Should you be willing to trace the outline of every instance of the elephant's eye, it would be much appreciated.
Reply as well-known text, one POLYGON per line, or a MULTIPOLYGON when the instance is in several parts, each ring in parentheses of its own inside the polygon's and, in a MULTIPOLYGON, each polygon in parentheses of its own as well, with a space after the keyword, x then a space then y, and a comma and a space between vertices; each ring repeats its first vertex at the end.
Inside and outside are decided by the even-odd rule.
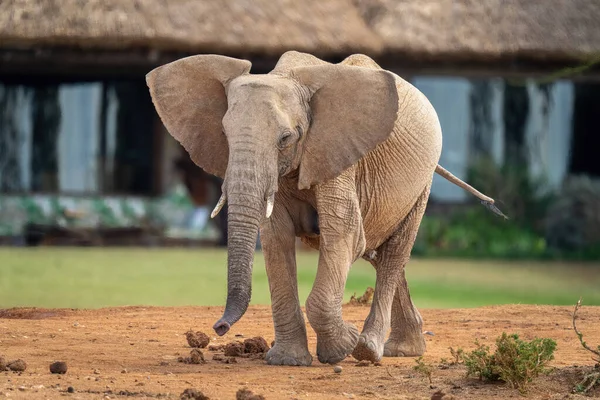
POLYGON ((292 132, 288 131, 285 131, 279 138, 278 143, 278 147, 280 148, 284 148, 288 146, 292 141, 292 136, 293 136, 292 132))

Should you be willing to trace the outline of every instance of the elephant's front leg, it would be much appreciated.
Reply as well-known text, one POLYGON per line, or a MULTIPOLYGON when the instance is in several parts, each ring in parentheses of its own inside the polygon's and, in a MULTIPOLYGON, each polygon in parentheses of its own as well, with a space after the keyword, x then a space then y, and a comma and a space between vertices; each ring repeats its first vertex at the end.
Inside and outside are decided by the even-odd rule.
POLYGON ((306 328, 298 297, 295 250, 295 229, 286 208, 276 202, 272 217, 261 225, 260 234, 261 243, 265 258, 266 269, 270 288, 272 311, 275 333, 275 346, 269 350, 266 356, 267 363, 273 365, 302 365, 307 366, 312 363, 312 357, 308 350, 306 328))
POLYGON ((317 208, 319 214, 320 252, 318 269, 313 288, 306 302, 306 310, 309 321, 317 335, 317 355, 320 362, 333 364, 342 360, 353 351, 358 339, 358 330, 354 325, 344 322, 342 318, 342 302, 348 272, 351 265, 364 251, 365 243, 361 214, 355 192, 352 178, 342 175, 330 183, 319 186, 316 192, 317 208))

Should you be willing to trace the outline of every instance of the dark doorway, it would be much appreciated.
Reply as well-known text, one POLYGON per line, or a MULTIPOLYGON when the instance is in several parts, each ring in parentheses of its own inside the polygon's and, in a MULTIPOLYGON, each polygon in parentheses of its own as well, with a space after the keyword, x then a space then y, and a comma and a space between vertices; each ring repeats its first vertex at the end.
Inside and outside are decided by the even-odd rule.
POLYGON ((571 156, 569 169, 571 174, 583 174, 600 177, 600 159, 599 155, 600 143, 600 84, 584 83, 575 83, 575 100, 573 118, 573 132, 571 148, 571 156))

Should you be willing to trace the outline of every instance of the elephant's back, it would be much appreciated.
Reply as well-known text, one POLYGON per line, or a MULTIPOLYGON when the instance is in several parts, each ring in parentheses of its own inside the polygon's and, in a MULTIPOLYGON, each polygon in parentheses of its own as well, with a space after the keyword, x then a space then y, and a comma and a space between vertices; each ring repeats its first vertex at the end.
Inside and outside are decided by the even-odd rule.
POLYGON ((415 87, 400 77, 396 77, 399 98, 398 115, 394 129, 389 138, 364 157, 358 164, 356 169, 357 187, 367 242, 367 248, 376 248, 392 234, 411 209, 425 188, 430 184, 441 154, 442 144, 442 133, 437 114, 428 99, 415 87))

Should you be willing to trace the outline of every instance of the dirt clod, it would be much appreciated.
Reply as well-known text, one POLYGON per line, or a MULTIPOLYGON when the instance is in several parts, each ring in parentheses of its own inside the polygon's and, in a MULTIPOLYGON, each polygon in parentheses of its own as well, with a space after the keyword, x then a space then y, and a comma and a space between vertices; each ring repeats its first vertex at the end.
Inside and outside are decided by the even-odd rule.
POLYGON ((200 350, 196 349, 193 349, 190 353, 190 359, 192 364, 198 364, 205 363, 204 355, 203 354, 200 350))
POLYGON ((348 304, 357 305, 368 305, 372 303, 373 296, 374 294, 374 290, 372 287, 368 287, 363 295, 357 297, 355 292, 350 299, 348 304))
POLYGON ((209 398, 200 391, 197 390, 192 388, 188 388, 183 391, 180 396, 180 400, 208 400, 209 398))
POLYGON ((203 353, 198 348, 197 350, 196 348, 191 350, 190 355, 189 357, 180 357, 179 356, 178 361, 186 364, 202 364, 206 363, 203 353))
POLYGON ((212 359, 215 361, 219 361, 225 364, 232 364, 237 363, 237 359, 234 357, 227 357, 221 354, 215 354, 212 359))
POLYGON ((223 351, 225 347, 225 345, 209 345, 208 348, 209 351, 223 351))
POLYGON ((242 342, 238 341, 234 341, 227 344, 224 349, 224 354, 227 356, 241 356, 244 352, 244 345, 242 342))
POLYGON ((7 365, 8 369, 15 372, 22 372, 26 370, 27 366, 26 362, 20 359, 7 363, 7 365))
POLYGON ((454 400, 455 398, 453 395, 449 394, 445 394, 442 390, 438 390, 431 396, 431 400, 454 400))
POLYGON ((52 374, 65 374, 67 371, 67 366, 66 362, 65 362, 58 361, 51 364, 50 363, 49 369, 52 374))
POLYGON ((195 332, 189 330, 186 334, 186 338, 188 343, 190 347, 195 348, 203 348, 207 347, 210 341, 209 337, 204 333, 199 331, 195 332))
POLYGON ((251 391, 246 388, 241 388, 243 389, 239 389, 236 393, 236 400, 265 400, 264 396, 263 395, 255 394, 251 391))
POLYGON ((250 338, 244 341, 244 353, 255 354, 264 353, 268 351, 269 347, 265 339, 260 336, 250 338))

